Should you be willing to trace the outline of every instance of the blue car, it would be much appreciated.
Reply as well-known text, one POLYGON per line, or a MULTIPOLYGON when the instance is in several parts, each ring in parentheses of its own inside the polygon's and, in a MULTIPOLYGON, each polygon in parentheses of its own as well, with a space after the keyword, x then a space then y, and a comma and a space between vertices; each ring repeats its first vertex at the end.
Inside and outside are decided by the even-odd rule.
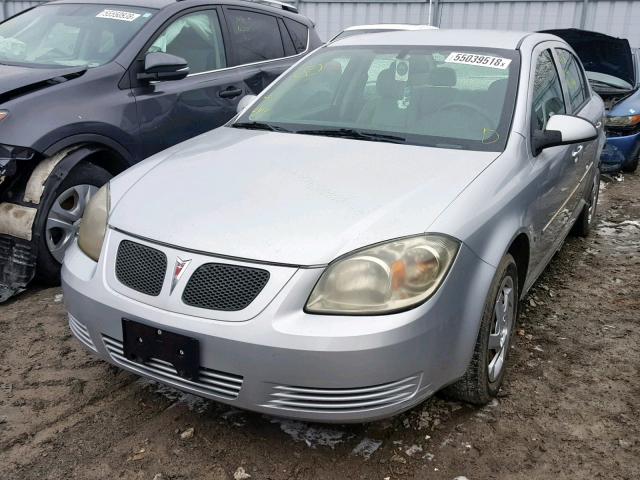
POLYGON ((640 49, 631 49, 628 40, 613 37, 599 33, 575 29, 547 30, 568 42, 580 57, 585 68, 588 79, 594 91, 603 98, 607 112, 605 123, 607 142, 601 156, 601 171, 610 173, 619 171, 632 172, 637 169, 640 155, 640 49))

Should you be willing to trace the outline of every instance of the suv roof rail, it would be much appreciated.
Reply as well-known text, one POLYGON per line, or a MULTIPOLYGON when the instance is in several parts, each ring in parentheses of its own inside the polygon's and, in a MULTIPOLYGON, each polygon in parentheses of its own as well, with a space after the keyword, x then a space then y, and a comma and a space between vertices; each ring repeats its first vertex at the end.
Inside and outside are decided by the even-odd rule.
POLYGON ((283 2, 276 0, 245 0, 255 3, 259 3, 267 5, 274 7, 283 9, 283 10, 295 13, 300 13, 297 7, 291 4, 283 2))

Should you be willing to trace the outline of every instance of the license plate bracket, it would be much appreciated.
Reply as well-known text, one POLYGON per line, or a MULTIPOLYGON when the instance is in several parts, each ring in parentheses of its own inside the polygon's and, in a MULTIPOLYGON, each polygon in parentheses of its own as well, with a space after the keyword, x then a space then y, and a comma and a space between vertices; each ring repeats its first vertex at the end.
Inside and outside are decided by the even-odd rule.
POLYGON ((129 360, 138 363, 143 364, 155 358, 172 364, 180 377, 194 381, 198 379, 200 363, 199 344, 198 340, 187 336, 142 324, 134 321, 122 318, 122 323, 124 356, 129 360))

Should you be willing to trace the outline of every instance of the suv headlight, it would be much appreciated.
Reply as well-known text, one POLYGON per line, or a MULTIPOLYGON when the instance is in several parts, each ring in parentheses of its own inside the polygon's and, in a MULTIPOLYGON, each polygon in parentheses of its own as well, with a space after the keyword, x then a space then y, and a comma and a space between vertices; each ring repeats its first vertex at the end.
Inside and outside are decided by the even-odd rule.
POLYGON ((444 235, 432 234, 422 235, 398 239, 356 251, 338 259, 329 265, 314 288, 307 302, 305 309, 308 313, 357 315, 390 313, 411 308, 423 302, 436 292, 452 265, 460 245, 458 241, 444 235))
POLYGON ((107 183, 91 198, 86 207, 80 224, 78 236, 78 245, 85 254, 97 262, 99 258, 105 236, 110 206, 110 198, 109 183, 107 183))

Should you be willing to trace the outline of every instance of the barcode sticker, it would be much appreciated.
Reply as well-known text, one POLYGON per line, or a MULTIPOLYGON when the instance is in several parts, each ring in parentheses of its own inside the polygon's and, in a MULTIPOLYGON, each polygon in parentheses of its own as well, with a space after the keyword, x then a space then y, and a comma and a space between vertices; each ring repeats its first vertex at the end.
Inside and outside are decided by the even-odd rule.
POLYGON ((511 59, 487 55, 474 54, 470 53, 451 52, 445 60, 446 63, 454 63, 481 66, 500 69, 505 69, 511 64, 511 59))
POLYGON ((142 15, 131 12, 115 10, 106 9, 96 15, 96 18, 103 18, 124 21, 131 22, 135 20, 142 15))

